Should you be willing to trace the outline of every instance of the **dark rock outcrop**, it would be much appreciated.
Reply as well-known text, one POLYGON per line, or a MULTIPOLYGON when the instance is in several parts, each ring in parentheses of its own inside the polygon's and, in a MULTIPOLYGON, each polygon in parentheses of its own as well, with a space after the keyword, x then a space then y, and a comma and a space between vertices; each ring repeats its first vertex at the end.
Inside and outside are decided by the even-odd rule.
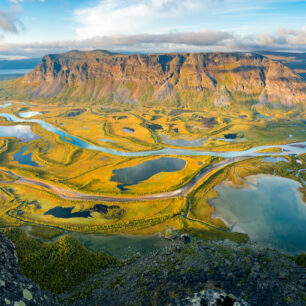
POLYGON ((14 245, 0 230, 0 305, 11 305, 15 306, 36 305, 59 305, 56 298, 48 292, 43 290, 35 283, 23 275, 18 270, 18 260, 14 245))
POLYGON ((63 296, 65 305, 147 305, 286 305, 304 306, 306 297, 306 269, 298 265, 289 257, 274 250, 262 248, 252 243, 238 244, 227 240, 221 241, 204 241, 193 237, 190 243, 186 243, 180 239, 173 240, 171 244, 150 254, 134 257, 120 266, 113 266, 93 276, 91 280, 77 287, 74 292, 63 296), (70 303, 70 297, 75 297, 74 303, 70 303))

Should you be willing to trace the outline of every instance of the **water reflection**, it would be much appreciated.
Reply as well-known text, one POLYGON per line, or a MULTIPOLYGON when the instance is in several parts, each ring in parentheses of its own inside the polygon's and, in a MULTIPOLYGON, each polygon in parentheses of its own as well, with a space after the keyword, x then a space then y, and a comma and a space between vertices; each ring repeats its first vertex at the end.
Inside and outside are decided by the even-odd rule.
POLYGON ((0 137, 15 137, 20 139, 25 142, 34 140, 39 138, 36 134, 31 131, 31 126, 21 125, 17 125, 13 126, 0 126, 0 137))
POLYGON ((290 253, 302 253, 306 252, 306 233, 305 229, 306 219, 306 205, 302 200, 297 188, 301 187, 300 183, 286 178, 268 175, 256 175, 247 179, 256 181, 255 188, 251 187, 240 189, 231 188, 222 184, 214 188, 219 194, 218 198, 210 200, 210 204, 215 207, 214 217, 220 217, 233 227, 232 231, 242 231, 247 233, 251 239, 267 246, 290 253))

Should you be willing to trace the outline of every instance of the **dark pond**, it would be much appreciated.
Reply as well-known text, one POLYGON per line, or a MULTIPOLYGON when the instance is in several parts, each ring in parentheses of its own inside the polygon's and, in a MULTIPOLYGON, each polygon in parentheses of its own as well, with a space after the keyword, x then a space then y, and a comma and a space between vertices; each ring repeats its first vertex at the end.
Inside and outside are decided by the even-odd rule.
POLYGON ((236 139, 237 138, 237 134, 233 133, 228 133, 230 134, 225 134, 223 135, 225 139, 236 139))
POLYGON ((44 213, 44 215, 51 215, 57 218, 66 218, 64 219, 73 218, 87 218, 91 217, 91 212, 86 210, 86 211, 73 212, 71 211, 75 208, 73 207, 62 207, 58 206, 51 209, 44 213))
POLYGON ((112 175, 111 180, 119 183, 118 187, 121 191, 126 190, 126 186, 137 184, 142 181, 144 181, 152 177, 152 176, 161 172, 175 172, 181 170, 185 167, 186 161, 183 159, 177 158, 163 157, 158 159, 146 161, 136 166, 124 168, 113 170, 113 177, 112 175))
POLYGON ((110 206, 102 204, 96 204, 91 208, 84 210, 72 213, 73 208, 75 207, 55 207, 47 211, 44 215, 51 215, 57 218, 66 218, 64 219, 71 218, 87 218, 92 217, 91 214, 93 212, 97 212, 101 214, 107 214, 109 210, 118 209, 120 209, 120 207, 114 205, 110 206))
POLYGON ((39 167, 40 165, 36 163, 36 162, 32 160, 32 153, 24 154, 27 151, 28 147, 29 146, 26 146, 22 148, 18 153, 14 154, 14 161, 18 161, 19 163, 20 164, 32 166, 39 167))

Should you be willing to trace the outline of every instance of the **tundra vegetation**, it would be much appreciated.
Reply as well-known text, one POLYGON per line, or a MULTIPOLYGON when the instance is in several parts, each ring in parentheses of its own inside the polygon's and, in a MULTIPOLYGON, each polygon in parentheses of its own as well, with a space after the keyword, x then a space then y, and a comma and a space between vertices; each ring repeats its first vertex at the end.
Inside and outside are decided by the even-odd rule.
MULTIPOLYGON (((0 219, 2 226, 17 226, 30 224, 76 231, 110 233, 147 233, 161 232, 168 227, 198 231, 202 229, 208 236, 233 236, 237 235, 215 230, 196 221, 201 221, 224 230, 228 229, 221 220, 211 220, 213 209, 206 200, 217 195, 213 187, 225 180, 236 186, 242 185, 247 176, 258 173, 274 173, 300 181, 304 186, 301 190, 305 199, 305 170, 305 154, 296 157, 283 155, 289 162, 270 163, 262 162, 262 157, 255 157, 227 166, 206 175, 185 197, 157 198, 145 199, 146 195, 175 191, 189 182, 203 169, 218 162, 221 158, 210 156, 174 156, 185 160, 185 168, 175 172, 161 172, 152 176, 148 179, 129 186, 123 191, 118 188, 119 184, 111 179, 115 170, 137 166, 145 162, 158 159, 158 155, 139 157, 118 156, 102 152, 84 149, 62 140, 59 136, 48 131, 35 122, 17 123, 29 126, 38 137, 31 141, 9 137, 0 137, 1 212, 0 219), (56 207, 71 208, 71 213, 89 211, 89 217, 59 218, 45 212, 56 207), (109 196, 119 198, 112 203, 105 201, 75 200, 68 197, 76 191, 84 194, 109 196), (28 147, 24 155, 31 153, 31 158, 39 167, 23 164, 14 159, 14 155, 26 146, 28 147), (43 182, 65 190, 60 196, 55 190, 44 188, 39 182, 43 182), (114 206, 119 207, 102 212, 93 210, 95 205, 114 206), (188 220, 183 217, 187 208, 187 198, 189 202, 188 220), (35 179, 38 184, 32 185, 24 179, 35 179), (129 197, 133 200, 120 201, 129 197)), ((21 112, 30 111, 41 113, 32 118, 43 120, 62 130, 91 144, 121 151, 152 151, 167 147, 182 148, 169 145, 164 142, 164 135, 172 139, 203 140, 202 145, 196 147, 188 146, 188 150, 239 151, 262 145, 275 145, 305 140, 304 112, 284 107, 276 109, 263 105, 255 109, 248 107, 237 109, 225 106, 221 112, 214 109, 201 110, 166 108, 153 109, 142 106, 136 108, 131 105, 104 107, 98 105, 86 106, 76 105, 66 106, 11 103, 3 112, 17 115, 21 112), (132 132, 126 133, 124 128, 130 128, 132 132)), ((8 127, 16 124, 0 117, 0 125, 8 127)), ((273 147, 262 151, 268 155, 280 151, 273 147)))

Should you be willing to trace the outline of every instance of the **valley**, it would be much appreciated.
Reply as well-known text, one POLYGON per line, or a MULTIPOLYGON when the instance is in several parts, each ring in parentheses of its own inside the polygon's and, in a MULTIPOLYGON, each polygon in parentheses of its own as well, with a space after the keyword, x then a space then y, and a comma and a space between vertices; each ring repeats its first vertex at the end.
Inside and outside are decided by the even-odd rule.
MULTIPOLYGON (((233 255, 247 262, 249 255, 270 248, 269 259, 280 255, 287 268, 295 261, 303 264, 306 241, 304 226, 306 219, 306 120, 304 83, 297 73, 276 60, 257 55, 231 54, 183 54, 178 64, 178 55, 131 56, 108 54, 98 51, 45 57, 33 71, 21 78, 1 81, 0 124, 0 228, 15 243, 22 273, 53 293, 65 304, 94 295, 98 287, 108 286, 110 291, 123 286, 127 280, 121 275, 124 265, 141 265, 145 257, 150 261, 150 271, 156 271, 154 256, 173 275, 173 265, 163 258, 171 251, 178 262, 187 260, 186 265, 193 264, 193 254, 203 255, 201 244, 209 245, 208 262, 218 259, 218 265, 233 255), (80 67, 81 62, 83 67, 78 80, 72 76, 80 67), (87 264, 78 272, 85 258, 89 258, 87 264), (106 61, 99 66, 94 58, 106 61), (53 257, 61 263, 54 266, 53 257), (215 85, 208 87, 208 79, 215 85), (98 94, 96 86, 103 91, 98 94), (145 93, 139 93, 140 86, 145 93)), ((142 301, 144 297, 140 291, 138 298, 142 301)), ((274 268, 283 264, 276 261, 274 268)), ((251 256, 253 262, 259 255, 251 256)))
POLYGON ((244 114, 224 109, 220 116, 217 111, 207 111, 170 109, 152 110, 144 106, 133 111, 131 106, 113 108, 94 106, 54 106, 29 103, 9 102, 4 104, 0 116, 2 132, 1 159, 0 163, 2 203, 1 226, 39 225, 71 232, 140 235, 162 234, 170 228, 177 231, 194 230, 208 237, 228 237, 234 240, 245 239, 245 234, 235 233, 222 219, 213 217, 214 208, 210 204, 210 199, 215 195, 214 186, 225 179, 235 186, 247 186, 248 176, 260 173, 275 174, 295 180, 300 184, 299 191, 305 196, 305 133, 304 112, 298 113, 296 108, 291 110, 286 108, 269 111, 264 106, 257 110, 245 108, 244 114), (270 160, 267 156, 282 156, 281 162, 270 160), (198 205, 197 197, 204 192, 198 205), (291 113, 292 120, 285 120, 291 113), (286 170, 282 170, 282 164, 286 164, 286 170), (101 212, 95 207, 104 207, 101 212), (53 216, 52 210, 59 212, 53 216), (62 217, 59 208, 63 210, 62 217))

